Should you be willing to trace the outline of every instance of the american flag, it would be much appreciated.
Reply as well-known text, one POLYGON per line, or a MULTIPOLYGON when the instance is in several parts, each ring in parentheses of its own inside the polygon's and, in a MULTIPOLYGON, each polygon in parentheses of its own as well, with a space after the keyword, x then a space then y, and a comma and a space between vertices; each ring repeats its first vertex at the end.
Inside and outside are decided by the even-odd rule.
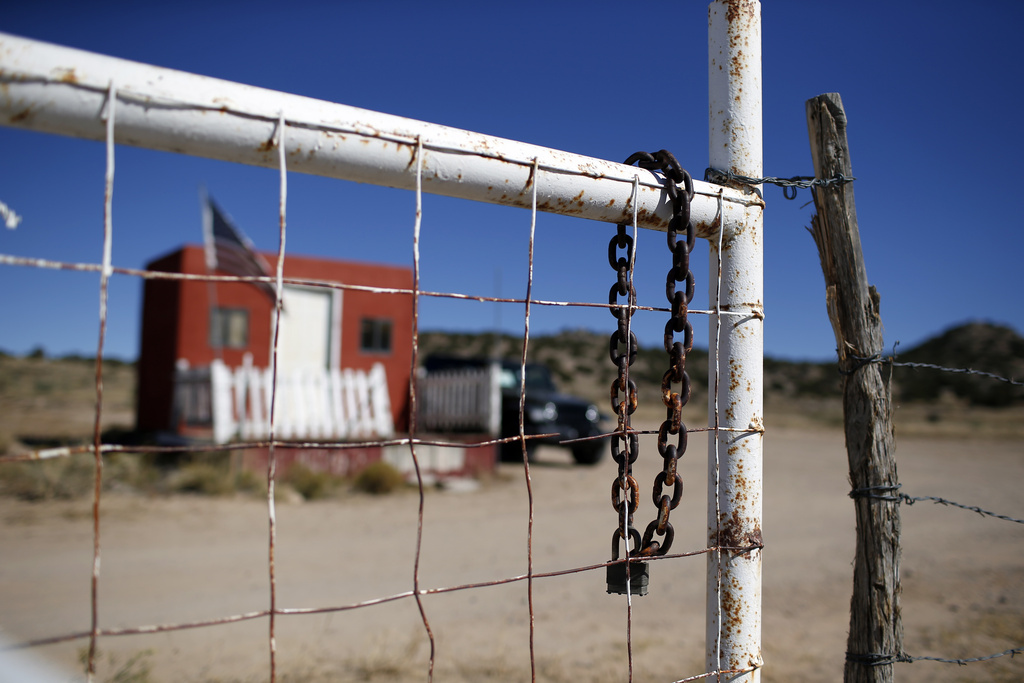
MULTIPOLYGON (((204 238, 207 267, 211 273, 217 270, 229 275, 244 276, 268 276, 272 273, 265 259, 257 253, 252 243, 232 222, 229 218, 212 199, 205 197, 203 202, 204 220, 204 238)), ((275 289, 270 283, 256 282, 251 283, 261 290, 274 302, 277 298, 275 289)))

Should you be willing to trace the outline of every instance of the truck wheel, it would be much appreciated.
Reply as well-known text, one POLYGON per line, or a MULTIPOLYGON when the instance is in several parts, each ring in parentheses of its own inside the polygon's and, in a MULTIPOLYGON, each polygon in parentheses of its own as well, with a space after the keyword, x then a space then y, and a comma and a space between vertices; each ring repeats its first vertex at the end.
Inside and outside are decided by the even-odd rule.
POLYGON ((594 442, 592 443, 584 443, 573 447, 572 452, 573 459, 577 464, 584 465, 595 465, 601 460, 605 450, 603 442, 594 442))

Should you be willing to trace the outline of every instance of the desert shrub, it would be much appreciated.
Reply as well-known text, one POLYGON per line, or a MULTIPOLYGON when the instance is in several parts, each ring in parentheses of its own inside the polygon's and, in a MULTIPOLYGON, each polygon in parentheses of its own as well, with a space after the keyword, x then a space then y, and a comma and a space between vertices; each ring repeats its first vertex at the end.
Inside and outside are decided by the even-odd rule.
POLYGON ((357 475, 354 484, 356 490, 376 495, 388 494, 405 486, 405 476, 386 461, 375 461, 357 475))
POLYGON ((340 481, 339 478, 327 472, 321 472, 315 471, 300 463, 294 463, 288 469, 283 481, 290 486, 307 500, 311 500, 325 498, 333 494, 337 488, 340 481))
POLYGON ((162 473, 148 454, 122 453, 111 453, 104 456, 104 468, 103 472, 104 488, 125 487, 141 491, 152 492, 158 488, 162 473))
MULTIPOLYGON (((111 671, 111 675, 103 679, 105 683, 149 683, 152 670, 152 665, 148 659, 154 654, 152 650, 147 649, 136 653, 123 662, 114 654, 105 654, 97 649, 96 655, 97 663, 102 665, 105 658, 105 664, 111 671)), ((79 660, 84 668, 88 659, 88 648, 81 648, 78 653, 79 660)))
POLYGON ((171 474, 168 479, 168 486, 172 491, 179 492, 196 493, 206 495, 225 495, 234 491, 232 478, 226 468, 207 462, 194 462, 182 466, 178 471, 171 474))
POLYGON ((241 493, 260 495, 265 495, 267 491, 267 486, 266 477, 262 474, 249 470, 241 470, 235 477, 234 485, 236 490, 241 493))
POLYGON ((90 457, 80 456, 76 457, 58 458, 42 461, 18 463, 0 466, 0 493, 29 501, 76 498, 92 491, 94 483, 94 466, 90 457))

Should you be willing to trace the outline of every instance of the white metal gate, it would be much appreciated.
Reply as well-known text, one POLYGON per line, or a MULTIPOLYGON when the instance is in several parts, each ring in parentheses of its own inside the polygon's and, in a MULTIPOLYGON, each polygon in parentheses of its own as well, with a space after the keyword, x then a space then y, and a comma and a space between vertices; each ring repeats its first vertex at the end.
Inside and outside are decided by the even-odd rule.
MULTIPOLYGON (((633 223, 647 229, 665 230, 671 211, 660 176, 634 167, 479 134, 88 53, 0 34, 0 115, 5 125, 274 168, 400 188, 571 215, 611 223, 633 223), (116 107, 116 126, 109 114, 116 107)), ((759 681, 760 635, 762 388, 762 199, 756 190, 697 182, 690 212, 698 234, 711 244, 709 409, 708 592, 706 659, 709 673, 732 671, 730 680, 759 681)), ((754 0, 715 0, 709 10, 710 167, 752 177, 762 176, 761 140, 760 4, 754 0)), ((30 265, 23 259, 0 256, 0 263, 30 265)), ((109 244, 101 271, 110 274, 109 244)))

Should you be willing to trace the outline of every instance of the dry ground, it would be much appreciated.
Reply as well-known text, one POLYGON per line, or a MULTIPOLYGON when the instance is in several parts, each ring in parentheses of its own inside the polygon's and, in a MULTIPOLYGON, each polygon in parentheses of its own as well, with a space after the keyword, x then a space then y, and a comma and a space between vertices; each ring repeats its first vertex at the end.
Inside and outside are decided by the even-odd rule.
MULTIPOLYGON (((841 681, 854 536, 842 438, 837 430, 775 427, 765 436, 763 681, 841 681)), ((103 506, 100 620, 104 628, 206 619, 263 609, 268 606, 267 506, 258 500, 177 496, 153 499, 124 493, 106 495, 103 506)), ((1024 645, 1024 529, 1019 525, 929 503, 903 507, 903 607, 907 653, 962 658, 1024 645)), ((277 582, 279 607, 331 607, 400 593, 412 588, 418 497, 414 492, 382 497, 352 496, 338 500, 278 506, 277 582)), ((13 642, 88 629, 92 544, 88 500, 26 503, 3 498, 0 502, 0 630, 13 642)), ((414 600, 404 599, 372 607, 323 615, 281 616, 277 623, 279 680, 426 681, 429 648, 414 600)), ((420 577, 423 588, 483 582, 526 573, 528 506, 522 466, 502 465, 498 475, 475 492, 427 492, 420 577)), ((603 569, 534 581, 535 645, 538 681, 625 681, 626 677, 626 600, 605 594, 603 569)), ((422 602, 437 644, 435 681, 530 680, 528 584, 520 582, 426 597, 422 602)), ((101 640, 101 681, 263 681, 269 674, 266 618, 231 625, 101 640)), ((543 450, 531 470, 535 509, 533 548, 537 573, 605 562, 616 517, 607 495, 616 469, 610 459, 593 468, 576 467, 558 450, 543 450)), ((1024 506, 1018 485, 1024 475, 1022 440, 904 437, 897 444, 904 493, 940 496, 1023 518, 1024 506)), ((703 671, 705 558, 701 556, 653 564, 650 596, 634 599, 632 633, 635 681, 673 681, 703 671)), ((704 546, 706 443, 695 435, 682 465, 687 486, 682 506, 673 514, 677 550, 695 550, 704 546)), ((899 665, 900 681, 1023 680, 1024 657, 962 667, 928 662, 899 665)), ((69 672, 82 671, 77 657, 86 640, 29 651, 69 672)), ((659 460, 651 442, 644 442, 637 472, 643 491, 649 487, 659 460)), ((636 522, 644 525, 653 512, 645 495, 636 522)))

